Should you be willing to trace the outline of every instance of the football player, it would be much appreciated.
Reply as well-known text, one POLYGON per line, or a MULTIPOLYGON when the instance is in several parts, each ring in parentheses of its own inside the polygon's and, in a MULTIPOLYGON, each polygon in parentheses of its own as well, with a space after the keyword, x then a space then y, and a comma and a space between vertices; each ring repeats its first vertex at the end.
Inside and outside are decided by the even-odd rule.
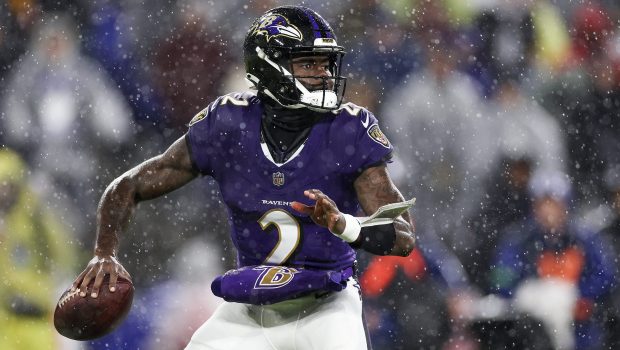
POLYGON ((288 6, 272 9, 257 19, 247 33, 244 50, 247 79, 254 87, 253 91, 225 95, 217 99, 192 119, 187 133, 162 154, 146 161, 114 180, 104 192, 98 209, 97 236, 94 257, 73 284, 83 297, 97 297, 105 275, 110 275, 110 290, 114 289, 118 277, 131 278, 116 258, 119 238, 138 202, 162 196, 203 175, 211 176, 218 182, 224 201, 229 208, 232 240, 238 252, 238 268, 213 282, 212 291, 227 300, 194 335, 186 349, 366 349, 370 346, 365 335, 360 294, 355 275, 356 248, 376 254, 407 256, 414 247, 413 229, 408 212, 377 226, 363 227, 354 215, 361 210, 369 216, 383 205, 405 201, 387 173, 386 167, 393 150, 372 112, 351 103, 342 104, 346 80, 340 74, 343 51, 328 23, 314 11, 303 7, 288 6))

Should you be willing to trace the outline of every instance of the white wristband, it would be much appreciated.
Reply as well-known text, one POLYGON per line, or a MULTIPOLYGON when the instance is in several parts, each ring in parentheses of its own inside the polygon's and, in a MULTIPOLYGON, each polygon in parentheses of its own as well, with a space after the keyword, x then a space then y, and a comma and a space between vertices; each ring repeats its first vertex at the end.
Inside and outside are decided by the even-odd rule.
POLYGON ((349 243, 353 242, 360 236, 361 226, 358 220, 353 216, 349 214, 343 214, 345 221, 345 228, 342 234, 338 235, 337 236, 349 243))

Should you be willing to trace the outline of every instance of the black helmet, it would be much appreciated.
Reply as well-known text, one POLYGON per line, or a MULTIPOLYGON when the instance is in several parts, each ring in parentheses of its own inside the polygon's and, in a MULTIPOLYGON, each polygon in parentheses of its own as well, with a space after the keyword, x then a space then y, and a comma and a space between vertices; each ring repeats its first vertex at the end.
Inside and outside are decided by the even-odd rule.
POLYGON ((307 8, 298 6, 283 6, 268 11, 256 20, 247 33, 244 44, 244 56, 247 80, 261 92, 270 97, 281 105, 290 108, 301 108, 305 107, 322 112, 338 109, 342 101, 347 79, 339 75, 343 53, 343 47, 337 45, 336 37, 328 23, 317 13, 307 8), (321 77, 296 76, 291 65, 291 59, 295 57, 315 56, 328 56, 331 76, 321 77), (323 79, 323 89, 310 91, 296 78, 306 78, 323 79))

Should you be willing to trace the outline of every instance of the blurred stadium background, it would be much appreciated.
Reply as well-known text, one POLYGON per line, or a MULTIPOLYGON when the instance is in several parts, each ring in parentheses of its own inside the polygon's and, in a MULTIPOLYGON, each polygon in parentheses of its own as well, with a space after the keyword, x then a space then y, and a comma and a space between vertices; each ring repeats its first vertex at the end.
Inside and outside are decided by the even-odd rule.
POLYGON ((77 343, 59 337, 50 320, 56 300, 92 256, 96 205, 107 183, 141 161, 159 153, 184 133, 190 119, 219 95, 246 88, 241 44, 251 21, 271 7, 296 3, 315 9, 331 23, 346 51, 344 71, 348 78, 346 99, 374 111, 397 152, 389 171, 406 197, 418 197, 414 210, 420 247, 408 258, 379 258, 360 253, 361 280, 365 301, 365 312, 375 349, 619 349, 620 288, 616 284, 620 238, 620 4, 613 0, 465 0, 222 1, 182 0, 4 0, 0 8, 0 349, 182 349, 197 326, 207 319, 219 301, 211 295, 210 282, 218 274, 234 266, 235 257, 227 232, 227 214, 213 181, 197 181, 168 196, 142 204, 123 238, 119 258, 133 277, 138 291, 129 318, 116 332, 97 341, 77 343), (570 226, 549 252, 542 246, 533 259, 520 261, 521 270, 511 270, 502 255, 526 256, 528 251, 509 239, 570 226), (553 200, 562 215, 549 214, 542 200, 553 200))

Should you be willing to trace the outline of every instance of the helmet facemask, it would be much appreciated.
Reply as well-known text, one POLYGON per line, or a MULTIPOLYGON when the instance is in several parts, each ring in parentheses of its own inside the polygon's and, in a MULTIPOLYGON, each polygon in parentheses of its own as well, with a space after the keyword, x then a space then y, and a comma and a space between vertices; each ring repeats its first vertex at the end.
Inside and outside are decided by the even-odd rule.
POLYGON ((256 19, 247 34, 244 43, 244 59, 248 81, 257 88, 259 92, 269 97, 281 106, 292 109, 306 108, 314 111, 325 112, 337 110, 342 102, 347 79, 341 76, 341 61, 344 54, 344 47, 338 46, 335 34, 328 23, 318 14, 312 10, 301 6, 282 6, 268 11, 256 19), (293 60, 300 57, 317 57, 317 61, 321 61, 322 68, 328 68, 329 75, 315 66, 311 69, 298 65, 299 71, 295 72, 293 60), (326 57, 330 65, 324 67, 326 57))
POLYGON ((247 74, 247 79, 260 90, 283 106, 291 109, 306 108, 321 112, 325 112, 338 109, 342 102, 346 85, 346 78, 340 76, 341 61, 344 54, 342 47, 334 46, 317 46, 310 48, 299 48, 269 47, 265 50, 257 46, 255 50, 259 59, 264 62, 262 74, 272 76, 271 82, 266 82, 251 74, 247 74), (312 59, 312 57, 324 57, 328 59, 330 75, 316 76, 299 74, 294 71, 293 60, 301 57, 312 59), (303 81, 312 81, 312 86, 305 86, 303 81))

